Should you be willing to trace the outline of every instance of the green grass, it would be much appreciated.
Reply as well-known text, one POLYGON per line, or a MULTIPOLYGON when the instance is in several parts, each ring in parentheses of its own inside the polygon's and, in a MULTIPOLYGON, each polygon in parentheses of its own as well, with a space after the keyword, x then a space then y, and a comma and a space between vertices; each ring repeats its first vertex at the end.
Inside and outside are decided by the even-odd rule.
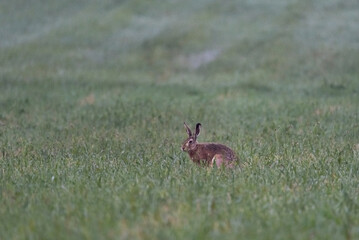
POLYGON ((337 239, 359 239, 359 27, 359 4, 355 1, 298 1, 208 1, 66 1, 17 0, 0 2, 0 239, 337 239), (183 120, 193 125, 200 121, 204 127, 199 140, 220 142, 233 148, 241 158, 241 169, 208 169, 196 166, 179 148, 186 137, 183 120))

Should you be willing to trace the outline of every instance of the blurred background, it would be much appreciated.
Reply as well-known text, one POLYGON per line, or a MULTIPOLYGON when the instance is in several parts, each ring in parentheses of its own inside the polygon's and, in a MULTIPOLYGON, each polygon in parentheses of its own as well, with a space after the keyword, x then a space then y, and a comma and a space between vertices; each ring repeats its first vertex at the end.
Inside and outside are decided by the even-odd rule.
MULTIPOLYGON (((358 98, 359 34, 359 3, 354 0, 305 1, 289 0, 266 1, 256 0, 227 1, 223 2, 206 0, 190 1, 67 1, 16 0, 0 2, 0 58, 1 110, 0 121, 8 126, 24 125, 29 129, 50 129, 49 134, 56 130, 67 129, 71 126, 120 130, 121 133, 132 132, 140 127, 159 129, 168 128, 166 136, 174 136, 171 131, 183 131, 182 121, 186 120, 190 123, 203 122, 204 132, 211 131, 210 137, 221 131, 236 133, 235 139, 241 138, 247 129, 255 130, 260 125, 282 114, 285 122, 296 122, 307 119, 305 115, 315 113, 318 118, 326 113, 357 110, 355 102, 358 98), (346 96, 346 107, 340 107, 340 98, 346 96)), ((42 132, 26 131, 30 135, 42 132)))
MULTIPOLYGON (((0 5, 0 58, 2 122, 19 121, 17 113, 24 109, 18 102, 33 103, 37 107, 29 110, 39 115, 53 111, 66 111, 61 118, 68 121, 80 121, 79 116, 72 116, 72 111, 77 111, 89 105, 96 111, 107 107, 112 113, 108 116, 111 121, 100 121, 98 114, 85 114, 81 116, 101 125, 108 124, 118 127, 131 125, 146 124, 151 118, 148 114, 135 111, 120 117, 115 113, 124 103, 127 108, 150 105, 157 109, 168 113, 163 120, 171 127, 174 120, 178 126, 186 119, 190 122, 207 121, 212 128, 220 121, 224 123, 237 122, 254 112, 264 111, 272 106, 262 107, 271 102, 279 109, 283 101, 295 101, 292 99, 313 97, 313 101, 335 95, 357 94, 359 57, 358 51, 359 45, 359 3, 354 0, 305 1, 283 0, 269 2, 260 0, 242 1, 137 1, 44 1, 38 0, 24 1, 3 1, 0 5)), ((36 125, 40 122, 30 116, 27 120, 36 125)), ((57 125, 62 125, 61 120, 54 116, 57 125)))

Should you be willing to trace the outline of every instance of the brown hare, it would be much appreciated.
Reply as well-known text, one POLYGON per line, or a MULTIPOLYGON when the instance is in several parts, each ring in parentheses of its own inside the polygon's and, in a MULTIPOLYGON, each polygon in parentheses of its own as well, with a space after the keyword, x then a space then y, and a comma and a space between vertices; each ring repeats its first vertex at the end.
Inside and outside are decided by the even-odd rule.
POLYGON ((233 151, 233 150, 226 146, 218 143, 198 143, 197 140, 198 135, 199 137, 201 124, 199 123, 196 124, 196 131, 194 135, 185 122, 184 123, 188 136, 188 138, 183 142, 182 147, 182 151, 188 152, 189 155, 192 161, 199 165, 203 163, 208 166, 213 166, 214 162, 217 167, 221 167, 223 163, 223 165, 227 167, 233 167, 238 159, 233 151))

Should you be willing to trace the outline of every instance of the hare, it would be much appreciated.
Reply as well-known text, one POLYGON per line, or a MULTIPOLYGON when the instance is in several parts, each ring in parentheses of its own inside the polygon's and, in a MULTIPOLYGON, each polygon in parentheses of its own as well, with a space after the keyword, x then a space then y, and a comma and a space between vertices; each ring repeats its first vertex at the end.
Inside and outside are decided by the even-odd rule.
POLYGON ((236 162, 237 162, 237 158, 233 150, 226 146, 218 143, 198 143, 197 138, 200 133, 201 124, 199 123, 196 124, 196 130, 195 134, 192 134, 191 130, 184 121, 184 123, 188 136, 188 138, 183 142, 182 147, 182 151, 188 152, 189 155, 192 161, 199 165, 203 162, 205 165, 213 167, 214 162, 218 168, 223 164, 227 167, 233 167, 236 162))

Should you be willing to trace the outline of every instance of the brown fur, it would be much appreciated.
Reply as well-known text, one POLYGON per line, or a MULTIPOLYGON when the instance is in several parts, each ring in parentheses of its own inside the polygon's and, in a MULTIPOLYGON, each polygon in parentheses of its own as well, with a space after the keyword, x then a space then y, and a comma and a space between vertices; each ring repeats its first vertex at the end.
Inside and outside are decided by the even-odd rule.
POLYGON ((185 124, 186 129, 189 136, 182 144, 182 150, 188 152, 189 156, 190 156, 191 160, 197 164, 203 163, 208 166, 213 166, 214 161, 217 167, 219 167, 223 164, 228 167, 232 167, 237 160, 237 158, 233 150, 226 146, 222 144, 216 143, 198 143, 197 138, 200 132, 200 128, 201 124, 198 123, 196 127, 196 133, 193 135, 189 127, 185 124))

